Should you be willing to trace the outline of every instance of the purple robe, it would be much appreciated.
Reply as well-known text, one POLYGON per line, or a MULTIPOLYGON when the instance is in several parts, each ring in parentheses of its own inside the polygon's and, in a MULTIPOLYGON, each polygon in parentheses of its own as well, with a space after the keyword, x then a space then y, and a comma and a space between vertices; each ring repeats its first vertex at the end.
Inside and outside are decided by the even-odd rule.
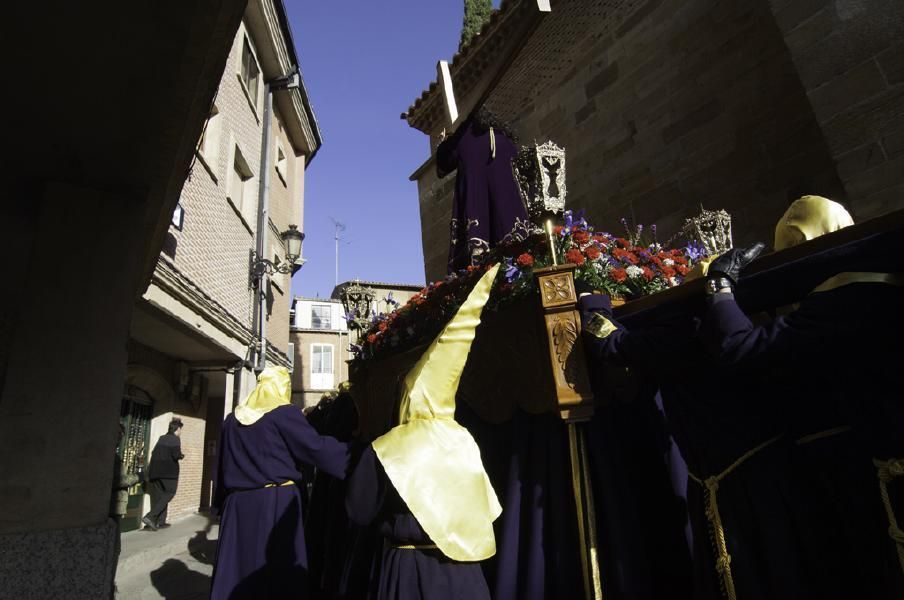
POLYGON ((221 514, 219 538, 210 598, 219 599, 305 597, 307 588, 307 558, 302 521, 301 466, 308 463, 337 478, 344 478, 349 460, 348 446, 330 437, 321 436, 311 427, 298 407, 287 404, 270 411, 250 426, 241 425, 232 414, 224 420, 221 436, 214 508, 221 514), (278 485, 289 481, 296 483, 292 485, 278 485))
POLYGON ((494 128, 495 159, 491 152, 491 135, 489 129, 470 118, 451 137, 441 143, 436 151, 437 169, 440 177, 457 169, 450 227, 450 247, 448 269, 451 273, 469 266, 482 255, 502 241, 510 234, 517 223, 527 221, 527 216, 513 172, 511 160, 518 154, 518 146, 500 130, 494 128))
MULTIPOLYGON (((731 562, 732 575, 738 598, 810 598, 820 586, 814 583, 814 569, 806 557, 810 552, 809 535, 796 507, 802 505, 802 494, 788 467, 790 450, 782 419, 776 417, 777 404, 754 390, 759 381, 749 380, 750 387, 738 386, 708 366, 705 352, 697 338, 697 322, 690 317, 632 332, 620 327, 603 340, 586 333, 584 338, 591 371, 599 371, 603 362, 631 368, 640 378, 659 387, 669 432, 680 450, 688 471, 701 480, 721 474, 747 452, 770 439, 779 438, 739 465, 720 481, 717 498, 731 562)), ((686 484, 695 598, 723 599, 716 567, 716 555, 709 534, 705 495, 699 482, 685 480, 686 484)), ((580 299, 585 322, 595 310, 611 319, 611 310, 606 296, 591 296, 580 299)), ((643 399, 652 404, 656 390, 650 390, 643 399)))
MULTIPOLYGON (((904 579, 894 543, 888 533, 889 522, 880 498, 877 474, 871 459, 904 458, 904 399, 896 372, 904 360, 901 340, 904 335, 904 324, 899 316, 904 300, 903 288, 879 283, 857 283, 805 296, 796 312, 778 317, 767 326, 754 326, 729 293, 715 296, 704 320, 702 334, 713 357, 742 382, 758 371, 768 371, 774 383, 770 391, 781 399, 789 416, 791 436, 795 439, 791 464, 797 481, 804 482, 810 497, 801 515, 810 522, 821 551, 817 554, 827 580, 832 582, 832 593, 841 597, 904 598, 904 579), (838 432, 823 438, 813 434, 830 430, 838 432)), ((904 492, 900 478, 888 486, 899 524, 904 517, 904 492)))
POLYGON ((346 507, 350 518, 360 526, 374 525, 385 541, 380 569, 372 574, 369 598, 377 600, 490 600, 490 594, 479 562, 454 562, 436 549, 398 548, 407 545, 433 545, 431 541, 389 481, 373 448, 368 445, 347 483, 346 507))
MULTIPOLYGON (((366 597, 369 577, 382 549, 382 539, 367 528, 358 526, 349 520, 345 507, 347 481, 337 479, 324 472, 318 472, 313 483, 310 500, 305 517, 305 535, 309 558, 309 576, 311 580, 312 597, 322 600, 352 600, 366 597)), ((320 434, 334 437, 343 442, 351 442, 358 422, 356 409, 352 397, 346 393, 340 393, 335 400, 321 403, 306 415, 310 423, 320 434)), ((362 449, 359 443, 354 442, 352 454, 362 449)))

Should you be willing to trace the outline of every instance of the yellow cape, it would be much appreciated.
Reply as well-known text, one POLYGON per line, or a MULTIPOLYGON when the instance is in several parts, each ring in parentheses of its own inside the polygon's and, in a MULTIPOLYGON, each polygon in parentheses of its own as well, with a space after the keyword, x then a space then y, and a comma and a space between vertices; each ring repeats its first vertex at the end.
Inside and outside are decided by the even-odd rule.
POLYGON ((399 411, 399 425, 373 442, 374 450, 391 482, 428 536, 447 557, 459 561, 478 561, 494 556, 496 549, 492 524, 502 510, 482 463, 478 447, 469 432, 454 420, 455 396, 482 311, 499 268, 498 263, 482 277, 458 311, 404 379, 399 411))
POLYGON ((238 405, 234 411, 235 418, 243 425, 250 425, 254 423, 271 410, 283 405, 290 404, 291 400, 291 380, 288 370, 284 367, 269 367, 260 373, 257 385, 244 401, 238 405))

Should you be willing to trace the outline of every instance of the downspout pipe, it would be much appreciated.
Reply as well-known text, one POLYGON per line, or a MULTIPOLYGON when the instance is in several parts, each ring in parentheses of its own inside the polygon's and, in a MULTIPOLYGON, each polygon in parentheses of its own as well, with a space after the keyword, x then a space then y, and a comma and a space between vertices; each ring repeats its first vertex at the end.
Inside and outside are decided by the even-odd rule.
MULTIPOLYGON (((264 89, 264 102, 261 152, 258 207, 255 255, 258 262, 265 258, 269 225, 269 197, 271 156, 272 90, 270 82, 266 82, 264 89)), ((259 342, 259 346, 254 368, 259 374, 266 366, 267 342, 266 332, 267 316, 267 292, 269 285, 269 274, 267 268, 258 268, 257 273, 257 331, 259 342)))
MULTIPOLYGON (((298 88, 300 78, 297 70, 289 75, 266 82, 264 89, 264 102, 258 207, 255 255, 258 263, 266 259, 267 241, 269 230, 269 208, 270 182, 272 166, 272 135, 273 93, 277 91, 298 88)), ((260 344, 254 368, 259 374, 266 367, 267 345, 267 301, 269 286, 269 268, 259 268, 256 273, 257 283, 257 333, 260 344)))

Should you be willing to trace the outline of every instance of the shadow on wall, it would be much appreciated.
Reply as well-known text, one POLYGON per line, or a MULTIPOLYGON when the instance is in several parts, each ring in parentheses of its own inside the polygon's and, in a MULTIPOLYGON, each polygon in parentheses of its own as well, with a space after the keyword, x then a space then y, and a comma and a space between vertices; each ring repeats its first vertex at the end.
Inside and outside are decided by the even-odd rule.
POLYGON ((150 572, 151 583, 165 600, 191 600, 207 598, 210 592, 210 577, 190 569, 181 561, 174 559, 167 559, 160 568, 150 572))

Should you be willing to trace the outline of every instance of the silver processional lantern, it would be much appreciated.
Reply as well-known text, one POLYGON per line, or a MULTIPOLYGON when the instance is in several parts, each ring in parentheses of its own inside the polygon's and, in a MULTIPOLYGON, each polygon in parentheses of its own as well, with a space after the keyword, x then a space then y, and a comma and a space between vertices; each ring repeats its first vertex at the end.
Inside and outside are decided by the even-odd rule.
POLYGON ((565 206, 566 188, 565 165, 565 150, 550 140, 545 143, 523 148, 513 160, 513 172, 520 191, 523 203, 530 218, 535 224, 542 225, 547 219, 563 215, 565 206))
POLYGON ((339 295, 349 317, 348 324, 350 328, 360 331, 365 330, 369 326, 372 314, 372 308, 376 295, 375 291, 371 288, 363 285, 357 280, 343 288, 339 295))
POLYGON ((698 216, 686 219, 682 232, 689 240, 697 240, 703 245, 709 256, 717 256, 733 248, 731 224, 731 216, 724 210, 713 211, 704 209, 701 205, 701 212, 698 216))
POLYGON ((543 144, 523 148, 513 160, 513 173, 528 215, 532 222, 543 227, 546 231, 550 246, 551 258, 554 265, 559 265, 553 230, 553 220, 564 214, 566 191, 565 150, 550 140, 543 144))

